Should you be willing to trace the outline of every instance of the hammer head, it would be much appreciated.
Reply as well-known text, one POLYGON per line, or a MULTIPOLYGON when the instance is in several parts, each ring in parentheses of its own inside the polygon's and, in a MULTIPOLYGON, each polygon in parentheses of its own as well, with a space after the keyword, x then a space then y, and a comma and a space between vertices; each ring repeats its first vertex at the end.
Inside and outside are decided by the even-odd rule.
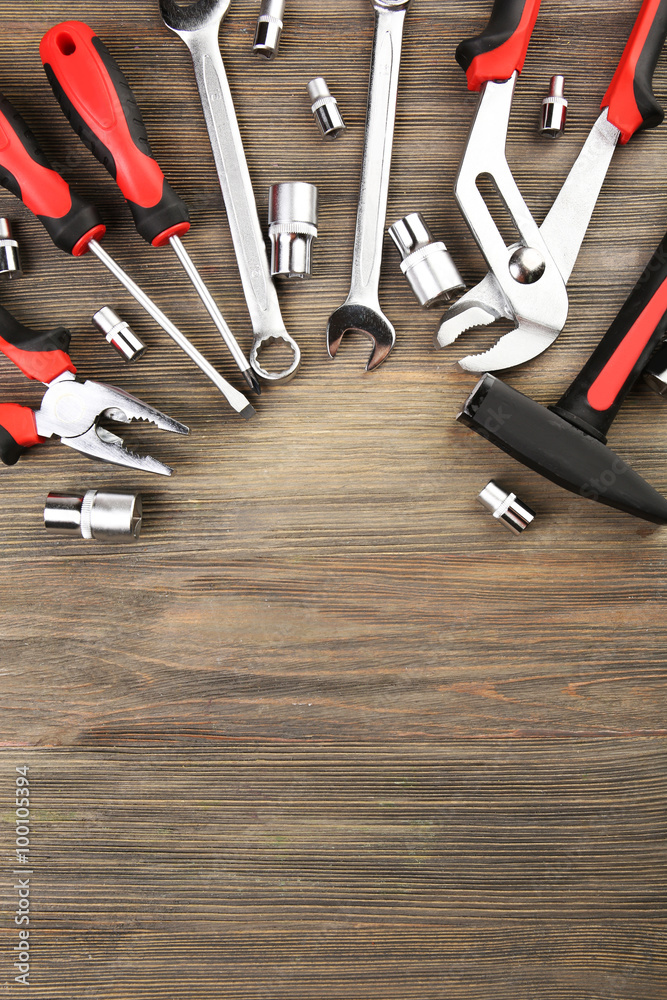
POLYGON ((576 494, 658 524, 667 524, 667 501, 607 446, 570 423, 563 417, 512 388, 490 374, 485 374, 467 400, 458 419, 519 461, 551 481, 576 494))

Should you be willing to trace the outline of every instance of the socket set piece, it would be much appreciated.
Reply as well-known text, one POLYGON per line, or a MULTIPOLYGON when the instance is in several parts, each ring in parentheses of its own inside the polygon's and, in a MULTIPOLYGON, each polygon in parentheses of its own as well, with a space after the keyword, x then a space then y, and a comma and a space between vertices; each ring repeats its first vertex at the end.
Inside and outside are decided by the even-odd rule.
POLYGON ((22 277, 23 273, 20 261, 18 242, 14 239, 10 220, 6 218, 0 218, 0 279, 5 280, 9 280, 22 277))
POLYGON ((667 396, 667 344, 665 344, 653 355, 646 367, 643 374, 644 381, 654 392, 661 396, 667 396))
POLYGON ((132 330, 127 322, 123 321, 111 307, 105 306, 96 313, 92 319, 93 323, 104 335, 108 343, 113 346, 125 361, 134 362, 143 356, 148 349, 132 330))
POLYGON ((106 491, 90 490, 82 495, 72 495, 53 493, 48 495, 44 511, 44 521, 46 530, 51 533, 67 536, 79 535, 86 540, 97 540, 110 543, 136 541, 140 535, 143 517, 142 499, 140 495, 106 491))
POLYGON ((311 262, 312 240, 318 236, 317 226, 318 218, 318 191, 314 185, 303 182, 286 182, 272 185, 269 194, 269 233, 271 245, 271 275, 290 278, 311 276, 311 262))
POLYGON ((479 501, 492 515, 496 519, 513 533, 519 536, 530 525, 535 518, 535 512, 520 500, 515 493, 508 493, 491 480, 478 497, 479 501))
POLYGON ((346 131, 346 126, 341 114, 335 97, 331 94, 325 81, 321 76, 310 81, 308 85, 308 91, 312 105, 312 112, 325 140, 334 140, 346 131))
POLYGON ((465 290, 466 286, 444 242, 435 240, 421 213, 411 213, 392 225, 388 231, 401 255, 401 269, 407 278, 418 300, 423 307, 445 304, 456 294, 465 290))
POLYGON ((269 59, 273 59, 278 53, 280 40, 283 27, 283 19, 285 7, 285 0, 262 0, 253 47, 253 51, 269 59))
POLYGON ((568 102, 564 95, 564 75, 555 75, 551 78, 549 94, 542 102, 540 132, 544 136, 556 138, 564 134, 566 123, 568 102))

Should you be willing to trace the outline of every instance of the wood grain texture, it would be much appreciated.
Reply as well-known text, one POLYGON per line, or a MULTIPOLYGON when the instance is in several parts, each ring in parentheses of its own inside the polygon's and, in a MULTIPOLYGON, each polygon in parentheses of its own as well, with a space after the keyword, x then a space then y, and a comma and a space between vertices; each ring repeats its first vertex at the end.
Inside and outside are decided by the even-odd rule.
MULTIPOLYGON (((13 767, 29 763, 35 796, 35 997, 54 998, 401 1000, 665 1000, 665 725, 667 563, 664 531, 564 493, 519 466, 453 421, 473 381, 452 367, 461 350, 432 351, 439 314, 419 310, 387 239, 380 302, 399 333, 396 348, 381 370, 366 376, 367 341, 348 336, 334 363, 325 354, 327 317, 348 293, 373 22, 368 0, 289 0, 280 58, 270 65, 250 54, 258 1, 234 0, 221 39, 262 218, 270 183, 297 178, 319 185, 321 214, 313 280, 279 288, 287 326, 304 350, 299 378, 260 397, 258 418, 245 424, 94 259, 73 261, 57 254, 37 223, 7 193, 0 201, 21 239, 26 279, 3 288, 2 301, 24 324, 68 324, 75 333, 72 353, 83 374, 122 386, 192 426, 190 439, 132 430, 125 439, 176 467, 169 481, 98 466, 51 442, 3 471, 0 517, 0 743, 2 842, 10 850, 13 767), (40 522, 46 493, 83 487, 141 489, 147 510, 141 543, 119 548, 48 538, 40 522), (475 495, 493 476, 538 509, 537 523, 518 542, 483 514, 475 495), (127 318, 150 347, 140 364, 124 368, 90 325, 91 314, 108 302, 127 318), (325 145, 311 118, 305 84, 316 74, 327 78, 350 128, 344 139, 325 145)), ((194 228, 186 243, 242 344, 250 346, 250 329, 188 52, 161 24, 155 0, 0 2, 0 87, 25 115, 54 162, 111 224, 107 247, 217 366, 240 386, 240 380, 172 254, 142 245, 107 174, 76 140, 51 95, 37 52, 42 33, 62 18, 89 20, 119 60, 136 91, 158 160, 193 212, 194 228)), ((476 102, 452 56, 459 39, 477 32, 488 14, 489 0, 414 0, 406 25, 388 222, 417 209, 447 243, 469 284, 482 277, 484 266, 453 201, 452 185, 476 102)), ((508 150, 517 181, 537 219, 543 218, 590 128, 640 3, 544 2, 515 102, 508 150), (540 102, 555 71, 566 75, 570 114, 566 137, 548 144, 535 135, 540 102)), ((666 125, 617 151, 572 280, 569 323, 552 349, 508 380, 544 403, 557 398, 612 320, 667 227, 666 125)), ((641 387, 627 403, 612 432, 612 445, 658 488, 667 490, 665 404, 641 387)), ((35 403, 39 391, 5 363, 2 398, 35 403)), ((3 921, 0 996, 16 996, 5 964, 13 931, 3 921)), ((483 331, 459 342, 467 354, 492 342, 483 331)), ((656 71, 656 93, 667 98, 667 61, 656 71)))
MULTIPOLYGON (((33 989, 40 998, 208 998, 330 1000, 439 1000, 443 998, 525 1000, 658 1000, 665 997, 664 874, 665 747, 662 738, 626 739, 611 749, 608 740, 449 743, 439 747, 404 742, 375 749, 367 745, 231 743, 223 750, 82 752, 33 750, 3 756, 3 785, 12 784, 11 767, 29 763, 33 810, 32 893, 33 989)), ((0 937, 4 960, 14 936, 9 930, 0 937)))

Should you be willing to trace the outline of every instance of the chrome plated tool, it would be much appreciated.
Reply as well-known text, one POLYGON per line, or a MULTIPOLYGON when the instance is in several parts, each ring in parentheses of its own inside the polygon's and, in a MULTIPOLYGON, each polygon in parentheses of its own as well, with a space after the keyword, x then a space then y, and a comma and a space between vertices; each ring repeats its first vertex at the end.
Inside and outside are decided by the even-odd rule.
POLYGON ((470 90, 481 90, 480 102, 456 183, 456 197, 468 225, 489 266, 489 274, 448 309, 436 338, 436 347, 451 345, 464 331, 505 318, 516 325, 486 353, 463 358, 458 364, 465 370, 477 373, 510 368, 533 359, 549 347, 564 327, 568 312, 567 281, 571 275, 617 143, 626 143, 637 130, 658 126, 664 116, 651 91, 652 76, 667 32, 667 0, 645 0, 601 107, 602 111, 541 228, 537 226, 518 189, 507 162, 505 148, 513 94, 540 5, 540 0, 496 0, 489 23, 483 34, 460 44, 456 58, 466 71, 470 90), (477 185, 481 175, 490 175, 515 225, 520 240, 507 246, 477 185))
POLYGON ((368 372, 381 364, 389 354, 395 343, 395 330, 381 310, 379 302, 379 285, 393 143, 397 96, 404 23, 411 0, 370 0, 376 17, 371 66, 362 176, 353 255, 351 288, 347 300, 330 317, 327 332, 327 345, 330 356, 335 357, 344 334, 350 331, 366 334, 374 344, 367 368, 368 372))
POLYGON ((0 306, 0 349, 29 379, 43 382, 47 387, 38 411, 16 404, 0 403, 0 458, 5 465, 14 465, 26 450, 52 436, 58 436, 63 444, 92 458, 140 471, 171 476, 172 469, 150 456, 139 456, 126 449, 121 439, 102 425, 101 420, 129 423, 136 420, 150 422, 161 430, 187 435, 187 427, 120 389, 92 381, 82 382, 76 378, 76 370, 68 353, 71 333, 62 327, 45 333, 26 329, 6 310, 0 306))
POLYGON ((219 31, 222 20, 229 8, 231 0, 202 0, 182 7, 173 0, 160 0, 160 8, 165 24, 183 40, 192 55, 196 78, 227 213, 241 278, 255 337, 249 361, 256 373, 269 382, 284 381, 294 376, 300 364, 300 349, 287 332, 282 318, 276 290, 271 278, 266 248, 233 101, 219 47, 219 31), (262 367, 258 356, 261 349, 274 340, 287 342, 293 353, 293 363, 283 371, 271 372, 262 367))
POLYGON ((216 386, 234 410, 246 418, 253 416, 255 411, 246 398, 219 373, 109 254, 104 249, 99 242, 105 235, 106 229, 95 207, 87 203, 71 190, 64 178, 50 167, 48 160, 25 122, 9 102, 0 95, 0 183, 21 200, 44 226, 57 248, 77 258, 92 252, 216 386))
POLYGON ((260 385, 249 363, 181 239, 191 229, 188 208, 169 185, 159 165, 153 157, 143 118, 127 79, 101 40, 88 25, 77 21, 68 21, 57 25, 44 36, 39 49, 47 76, 66 117, 83 142, 115 179, 129 205, 139 234, 153 247, 171 245, 251 390, 260 394, 260 385))
POLYGON ((86 540, 94 540, 110 543, 134 542, 139 539, 143 521, 143 506, 141 494, 135 493, 124 493, 93 489, 77 494, 65 494, 52 492, 48 494, 44 510, 44 522, 47 532, 68 537, 79 536, 86 540))

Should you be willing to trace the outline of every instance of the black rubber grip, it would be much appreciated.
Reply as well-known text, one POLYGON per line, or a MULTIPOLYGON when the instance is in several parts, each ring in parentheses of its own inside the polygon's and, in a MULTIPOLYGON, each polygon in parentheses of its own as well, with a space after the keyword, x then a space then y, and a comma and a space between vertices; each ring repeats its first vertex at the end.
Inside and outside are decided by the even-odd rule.
POLYGON ((21 456, 30 448, 19 444, 9 432, 5 428, 0 425, 0 459, 5 466, 12 466, 16 465, 21 456))
POLYGON ((653 90, 653 78, 657 63, 662 51, 667 31, 667 0, 661 0, 656 16, 638 61, 633 86, 636 103, 643 120, 643 128, 653 128, 661 124, 664 118, 664 111, 656 99, 653 90))
POLYGON ((456 60, 466 73, 474 59, 496 49, 509 40, 519 26, 527 0, 495 0, 493 9, 486 27, 479 35, 462 41, 456 49, 456 60))
POLYGON ((644 370, 653 353, 663 340, 667 331, 667 234, 662 240, 640 278, 605 335, 576 379, 552 409, 586 432, 604 442, 608 431, 622 403, 644 370))

